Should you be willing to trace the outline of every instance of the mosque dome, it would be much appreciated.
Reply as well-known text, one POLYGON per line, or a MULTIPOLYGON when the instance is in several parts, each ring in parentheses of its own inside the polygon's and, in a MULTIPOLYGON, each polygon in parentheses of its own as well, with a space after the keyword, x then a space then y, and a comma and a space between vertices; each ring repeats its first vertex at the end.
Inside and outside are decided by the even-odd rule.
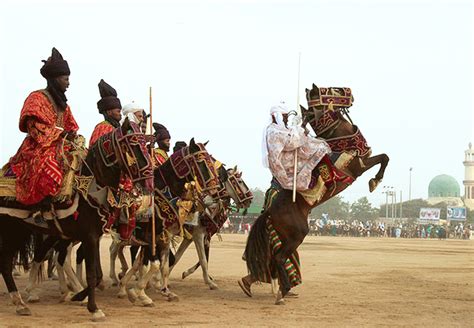
POLYGON ((437 176, 432 179, 429 185, 428 190, 428 198, 443 197, 460 197, 460 186, 456 180, 451 176, 443 174, 437 176))

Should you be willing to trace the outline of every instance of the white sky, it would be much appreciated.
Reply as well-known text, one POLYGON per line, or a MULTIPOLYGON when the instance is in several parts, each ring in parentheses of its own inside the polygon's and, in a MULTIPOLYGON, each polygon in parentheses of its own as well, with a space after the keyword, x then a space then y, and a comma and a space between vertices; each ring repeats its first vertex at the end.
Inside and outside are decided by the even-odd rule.
MULTIPOLYGON (((228 165, 239 164, 250 187, 268 188, 271 175, 261 164, 261 133, 268 119, 269 107, 281 99, 296 107, 298 53, 302 52, 300 92, 301 103, 306 106, 303 89, 312 85, 351 87, 356 100, 350 114, 363 133, 375 154, 386 152, 391 159, 382 184, 402 190, 404 200, 408 197, 409 167, 413 167, 412 180, 412 198, 427 197, 428 184, 433 177, 442 173, 453 175, 462 187, 464 151, 470 141, 474 141, 473 80, 473 7, 470 1, 449 0, 441 1, 197 1, 14 1, 0 2, 0 160, 3 164, 15 153, 25 136, 18 129, 18 118, 24 100, 30 92, 45 87, 45 81, 39 73, 42 60, 48 57, 54 45, 69 63, 72 72, 67 97, 82 134, 89 138, 94 127, 102 118, 95 103, 100 99, 97 85, 101 77, 116 88, 123 105, 134 99, 148 107, 148 87, 153 86, 154 120, 168 126, 173 142, 193 138, 202 142, 209 140, 208 150, 228 165)), ((381 187, 369 195, 367 182, 377 171, 372 168, 341 195, 350 202, 366 195, 375 206, 385 202, 381 187)))

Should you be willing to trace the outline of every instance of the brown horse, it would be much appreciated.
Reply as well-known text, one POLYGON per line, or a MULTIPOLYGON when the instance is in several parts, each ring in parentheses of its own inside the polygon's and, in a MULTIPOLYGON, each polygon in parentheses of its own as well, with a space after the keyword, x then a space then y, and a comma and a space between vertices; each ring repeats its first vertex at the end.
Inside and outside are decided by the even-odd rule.
MULTIPOLYGON (((348 187, 347 181, 338 181, 313 204, 309 204, 299 192, 294 203, 292 199, 292 191, 282 189, 277 195, 271 206, 258 218, 253 226, 248 238, 244 256, 250 274, 239 281, 239 285, 248 296, 252 296, 250 288, 252 283, 258 280, 268 282, 272 279, 277 279, 280 287, 275 304, 284 304, 284 298, 291 289, 290 279, 287 268, 293 268, 299 271, 299 260, 296 250, 303 241, 309 230, 307 218, 311 209, 321 204, 341 192, 348 187), (277 238, 278 248, 271 243, 270 238, 277 238)), ((344 171, 350 178, 355 179, 377 164, 381 164, 380 170, 369 183, 369 190, 373 191, 382 178, 389 159, 386 154, 370 157, 370 150, 357 127, 347 120, 344 116, 353 99, 349 89, 336 88, 320 89, 313 84, 313 88, 306 91, 308 110, 302 108, 303 126, 309 123, 316 133, 318 137, 326 140, 334 152, 340 152, 349 151, 352 159, 345 166, 344 171)))
MULTIPOLYGON (((105 317, 104 313, 98 308, 95 299, 95 289, 102 280, 102 272, 100 264, 99 243, 107 218, 104 212, 104 204, 97 203, 96 199, 77 191, 78 197, 77 215, 70 215, 64 218, 50 220, 47 227, 40 227, 26 220, 4 214, 0 215, 0 270, 13 302, 17 306, 16 311, 18 315, 31 315, 31 311, 22 300, 12 276, 12 266, 15 255, 20 252, 22 263, 26 265, 29 259, 27 257, 30 243, 31 231, 38 231, 45 234, 83 242, 86 265, 87 287, 82 291, 74 296, 73 300, 80 301, 88 297, 87 308, 92 315, 92 320, 99 320, 105 317)), ((152 178, 151 160, 146 148, 144 135, 140 131, 138 126, 126 120, 122 126, 111 133, 100 138, 98 142, 88 151, 80 176, 89 177, 102 189, 117 190, 121 174, 127 174, 137 186, 141 185, 145 189, 151 192, 152 178)), ((26 208, 22 205, 8 199, 0 198, 0 207, 4 208, 19 207, 26 211, 36 210, 31 207, 26 208)))

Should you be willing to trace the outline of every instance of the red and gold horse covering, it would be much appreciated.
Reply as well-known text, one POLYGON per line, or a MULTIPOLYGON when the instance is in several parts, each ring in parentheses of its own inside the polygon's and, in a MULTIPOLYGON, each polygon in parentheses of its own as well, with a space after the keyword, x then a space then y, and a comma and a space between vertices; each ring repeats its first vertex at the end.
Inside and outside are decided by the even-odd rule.
POLYGON ((371 149, 368 145, 366 140, 360 131, 357 126, 354 125, 355 133, 351 135, 334 138, 326 140, 330 147, 333 152, 341 152, 345 151, 348 152, 352 152, 359 157, 363 157, 371 153, 371 149))
POLYGON ((78 126, 68 105, 64 112, 60 112, 55 109, 54 103, 45 90, 39 90, 31 93, 26 99, 21 112, 19 125, 20 131, 28 133, 17 153, 10 160, 11 169, 16 177, 16 199, 26 205, 38 203, 47 196, 54 196, 58 194, 63 180, 62 161, 61 153, 67 153, 67 149, 63 149, 63 140, 60 136, 63 130, 70 132, 78 131, 78 126))

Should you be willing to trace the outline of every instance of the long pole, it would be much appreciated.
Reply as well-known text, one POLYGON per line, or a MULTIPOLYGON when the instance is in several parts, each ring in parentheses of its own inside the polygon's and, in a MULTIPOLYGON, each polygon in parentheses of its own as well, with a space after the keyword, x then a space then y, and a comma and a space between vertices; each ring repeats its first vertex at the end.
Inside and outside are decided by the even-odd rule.
MULTIPOLYGON (((297 154, 297 149, 295 149, 294 154, 294 165, 293 186, 293 199, 292 197, 293 202, 296 202, 296 188, 297 168, 297 161, 298 163, 297 154)), ((300 81, 300 70, 301 56, 301 52, 299 52, 298 69, 297 93, 297 100, 296 113, 300 112, 299 111, 300 97, 299 99, 300 81)))
MULTIPOLYGON (((155 224, 154 197, 154 178, 153 180, 153 189, 151 195, 152 217, 151 215, 152 231, 152 257, 156 256, 156 238, 155 234, 156 228, 155 224)), ((149 94, 150 126, 150 133, 152 133, 153 120, 152 99, 152 88, 150 85, 149 90, 149 94)), ((153 139, 150 149, 152 172, 154 172, 154 156, 153 152, 154 146, 154 141, 153 139)))
POLYGON ((409 196, 408 198, 410 198, 407 200, 411 201, 411 179, 412 169, 414 168, 410 167, 409 172, 409 196))
POLYGON ((389 190, 385 191, 386 195, 386 205, 385 203, 386 207, 386 214, 385 218, 388 219, 388 191, 389 190))
POLYGON ((402 190, 400 190, 400 219, 401 219, 403 218, 402 213, 403 208, 402 201, 402 190))

